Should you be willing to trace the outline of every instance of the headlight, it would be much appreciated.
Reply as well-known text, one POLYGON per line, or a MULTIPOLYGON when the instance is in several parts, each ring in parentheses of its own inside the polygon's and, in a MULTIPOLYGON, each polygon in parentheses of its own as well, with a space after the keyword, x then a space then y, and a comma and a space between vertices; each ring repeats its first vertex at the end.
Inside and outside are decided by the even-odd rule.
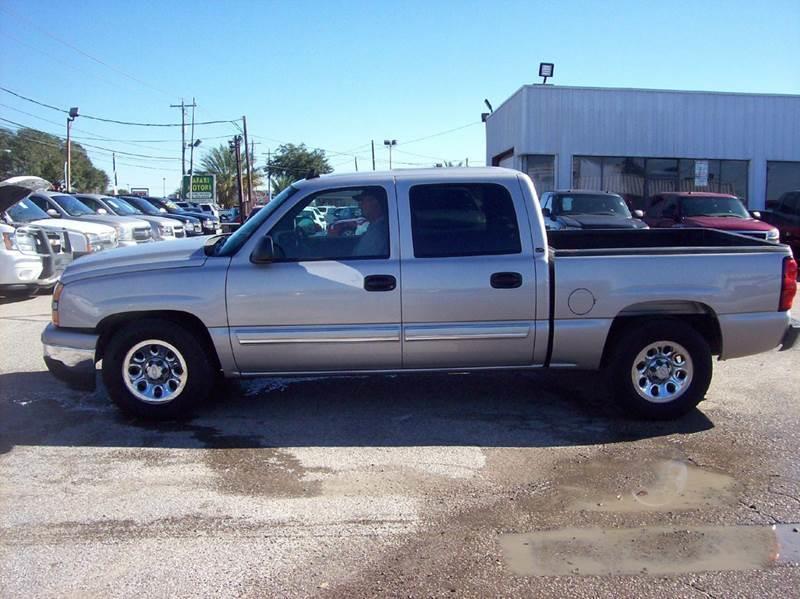
POLYGON ((165 236, 174 236, 173 228, 171 226, 165 225, 159 225, 158 229, 159 233, 162 237, 165 236))
POLYGON ((103 248, 101 239, 99 235, 92 233, 88 233, 84 234, 86 241, 87 252, 94 252, 102 250, 103 248))
POLYGON ((18 251, 24 253, 37 254, 36 241, 29 235, 20 231, 8 232, 2 234, 4 246, 8 250, 18 251))
POLYGON ((766 239, 769 241, 779 241, 780 234, 778 229, 777 228, 773 228, 768 231, 766 239))
POLYGON ((213 220, 209 219, 205 219, 203 222, 203 226, 207 228, 212 228, 214 227, 214 223, 213 220))
POLYGON ((116 232, 118 240, 133 240, 133 233, 132 229, 127 229, 120 225, 113 225, 116 232))
POLYGON ((201 233, 202 231, 202 224, 199 222, 195 223, 194 222, 193 228, 195 232, 201 233))

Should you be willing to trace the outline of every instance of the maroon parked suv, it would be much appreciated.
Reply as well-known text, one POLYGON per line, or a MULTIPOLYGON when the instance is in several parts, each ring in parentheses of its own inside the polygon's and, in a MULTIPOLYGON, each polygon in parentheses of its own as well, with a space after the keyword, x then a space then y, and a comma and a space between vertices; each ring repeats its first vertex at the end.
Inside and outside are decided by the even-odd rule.
POLYGON ((673 227, 692 228, 710 228, 737 233, 776 242, 779 240, 779 232, 775 227, 754 218, 750 215, 741 201, 735 196, 724 194, 701 192, 672 192, 658 195, 652 198, 644 219, 651 228, 669 228, 673 227))

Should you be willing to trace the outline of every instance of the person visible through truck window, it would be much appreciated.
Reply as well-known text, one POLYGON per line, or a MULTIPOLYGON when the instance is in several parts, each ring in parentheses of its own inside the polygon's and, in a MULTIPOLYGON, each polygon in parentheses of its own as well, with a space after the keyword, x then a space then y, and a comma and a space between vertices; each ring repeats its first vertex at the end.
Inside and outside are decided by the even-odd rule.
POLYGON ((360 235, 353 253, 353 257, 388 257, 389 253, 388 232, 388 226, 385 200, 381 198, 373 191, 365 190, 354 198, 360 205, 363 217, 368 221, 368 226, 365 232, 360 235))

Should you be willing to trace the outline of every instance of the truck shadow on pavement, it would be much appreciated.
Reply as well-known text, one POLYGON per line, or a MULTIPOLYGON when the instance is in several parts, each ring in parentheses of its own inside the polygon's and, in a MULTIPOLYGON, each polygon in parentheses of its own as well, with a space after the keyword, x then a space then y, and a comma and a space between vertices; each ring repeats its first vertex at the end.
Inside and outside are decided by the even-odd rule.
POLYGON ((187 422, 152 423, 124 417, 111 403, 102 387, 92 394, 69 390, 45 372, 0 374, 0 454, 17 445, 115 447, 204 448, 420 446, 541 447, 604 444, 703 431, 715 426, 699 409, 676 421, 652 422, 630 420, 615 407, 597 372, 521 372, 379 375, 345 377, 265 378, 233 383, 187 422))

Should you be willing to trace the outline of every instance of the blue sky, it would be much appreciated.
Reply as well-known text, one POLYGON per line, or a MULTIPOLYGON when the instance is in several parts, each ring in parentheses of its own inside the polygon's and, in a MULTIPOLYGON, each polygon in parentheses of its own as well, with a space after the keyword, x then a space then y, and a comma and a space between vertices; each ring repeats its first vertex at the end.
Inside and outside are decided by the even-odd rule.
MULTIPOLYGON (((388 168, 383 138, 398 139, 395 166, 428 165, 445 160, 482 164, 485 157, 485 134, 479 122, 485 97, 497 106, 524 83, 536 82, 539 61, 556 63, 555 85, 568 85, 800 93, 800 1, 662 2, 413 2, 182 2, 163 0, 156 2, 3 0, 0 4, 0 86, 58 107, 78 106, 83 114, 130 121, 164 123, 179 121, 179 112, 168 105, 196 96, 198 120, 234 119, 246 114, 258 157, 285 141, 328 149, 337 171, 353 170, 356 155, 361 169, 371 168, 369 141, 375 139, 378 168, 388 168), (428 136, 467 125, 455 132, 428 136)), ((117 156, 119 183, 161 192, 163 176, 168 194, 179 185, 180 129, 117 126, 79 118, 75 124, 74 137, 105 148, 172 160, 117 156)), ((63 115, 0 92, 0 117, 64 136, 63 115)), ((195 136, 203 140, 200 152, 237 132, 231 124, 198 127, 195 136)), ((102 151, 89 151, 96 165, 111 173, 110 155, 102 151)))

